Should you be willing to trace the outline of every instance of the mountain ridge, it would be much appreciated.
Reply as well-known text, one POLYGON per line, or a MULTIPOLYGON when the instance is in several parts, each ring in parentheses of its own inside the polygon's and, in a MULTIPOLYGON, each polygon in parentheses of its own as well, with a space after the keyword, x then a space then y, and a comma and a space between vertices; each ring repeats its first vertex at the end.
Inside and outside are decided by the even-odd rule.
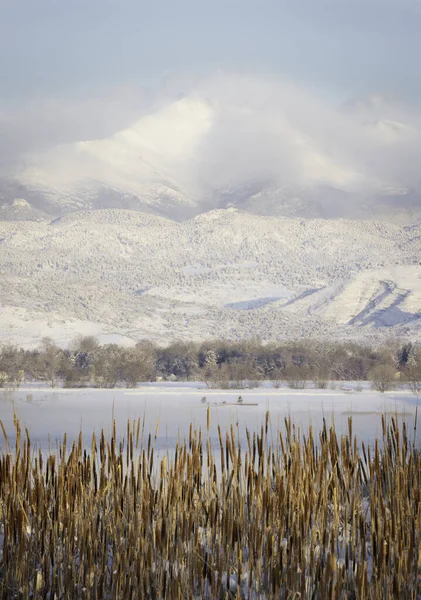
POLYGON ((338 219, 332 220, 257 216, 232 208, 214 210, 180 223, 154 215, 118 209, 110 209, 76 212, 51 221, 0 222, 0 272, 3 282, 0 313, 3 341, 18 341, 24 345, 34 344, 43 321, 45 331, 65 344, 82 331, 131 343, 147 337, 163 344, 173 339, 197 340, 212 337, 243 339, 258 336, 267 341, 291 337, 316 337, 380 339, 390 335, 421 339, 421 224, 408 227, 388 222, 338 219), (39 324, 31 333, 32 318, 39 324))
POLYGON ((419 134, 418 125, 393 118, 392 106, 389 118, 357 110, 340 112, 332 117, 338 126, 342 125, 344 138, 358 147, 352 152, 335 139, 329 141, 318 125, 293 114, 287 105, 274 114, 266 114, 262 107, 235 95, 224 98, 193 92, 180 100, 172 101, 144 115, 130 126, 106 137, 63 144, 25 156, 22 165, 0 179, 0 206, 10 205, 16 199, 23 198, 36 210, 57 216, 76 210, 114 208, 132 209, 165 216, 181 221, 212 209, 233 206, 256 214, 315 218, 384 218, 410 221, 421 216, 421 200, 418 183, 408 167, 403 175, 394 172, 393 156, 417 141, 419 134), (366 144, 372 157, 378 154, 382 159, 363 160, 366 144))
POLYGON ((418 168, 414 162, 420 130, 417 116, 379 101, 337 110, 297 89, 258 87, 255 95, 241 93, 249 87, 230 88, 228 80, 223 92, 195 93, 160 106, 125 128, 98 139, 78 140, 26 155, 22 166, 0 178, 0 271, 3 285, 0 291, 2 339, 31 344, 43 332, 65 342, 81 330, 132 344, 144 336, 163 343, 175 338, 198 339, 214 336, 235 339, 259 336, 265 340, 310 336, 380 338, 388 335, 420 337, 421 204, 418 168))

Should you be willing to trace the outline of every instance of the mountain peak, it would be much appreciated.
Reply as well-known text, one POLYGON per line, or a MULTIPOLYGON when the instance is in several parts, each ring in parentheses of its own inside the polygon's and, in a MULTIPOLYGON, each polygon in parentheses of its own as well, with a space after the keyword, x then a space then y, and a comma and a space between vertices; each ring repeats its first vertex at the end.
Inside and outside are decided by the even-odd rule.
POLYGON ((306 115, 298 120, 289 107, 266 113, 258 103, 233 93, 210 96, 200 93, 192 93, 182 98, 168 103, 139 118, 130 126, 107 137, 66 144, 28 157, 26 169, 4 182, 0 182, 0 203, 9 202, 11 196, 25 199, 36 209, 56 215, 83 209, 120 208, 150 212, 177 220, 183 220, 211 209, 233 207, 260 214, 308 217, 394 217, 398 213, 405 215, 421 209, 418 193, 418 184, 410 173, 411 166, 401 174, 395 170, 394 152, 400 152, 417 141, 419 134, 415 121, 406 121, 399 112, 389 114, 381 100, 374 99, 363 106, 357 105, 349 112, 333 115, 338 131, 326 133, 319 123, 312 123, 306 115))

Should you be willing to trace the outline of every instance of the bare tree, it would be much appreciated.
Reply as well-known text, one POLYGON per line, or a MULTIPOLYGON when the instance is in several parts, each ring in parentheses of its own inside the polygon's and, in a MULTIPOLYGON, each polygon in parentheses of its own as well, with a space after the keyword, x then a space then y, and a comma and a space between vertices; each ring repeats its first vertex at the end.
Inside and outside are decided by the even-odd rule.
POLYGON ((0 371, 0 388, 3 388, 5 384, 8 380, 9 379, 8 374, 4 371, 0 371))
POLYGON ((307 386, 309 378, 309 375, 306 368, 295 365, 289 365, 285 371, 285 379, 289 388, 294 389, 305 389, 307 386))
POLYGON ((63 367, 63 363, 65 357, 62 349, 55 344, 50 338, 44 338, 42 341, 41 349, 39 353, 34 356, 29 366, 32 374, 34 377, 48 381, 53 388, 57 386, 58 379, 63 367))
POLYGON ((202 377, 208 388, 214 386, 218 378, 218 370, 217 355, 215 351, 211 348, 206 351, 205 359, 203 365, 201 372, 202 377))
POLYGON ((391 388, 395 380, 396 372, 395 368, 389 364, 380 364, 371 369, 368 376, 372 383, 373 388, 383 393, 391 388))
POLYGON ((25 379, 25 355, 24 351, 11 345, 6 345, 1 347, 0 352, 0 370, 3 374, 2 379, 2 383, 0 383, 1 388, 7 381, 12 383, 17 390, 25 379))
POLYGON ((404 378, 406 381, 413 394, 421 394, 421 362, 419 363, 415 361, 407 367, 404 373, 404 378))
POLYGON ((108 344, 101 347, 98 351, 94 368, 94 376, 96 383, 103 387, 110 388, 114 388, 117 384, 121 376, 122 354, 122 349, 115 344, 108 344))
POLYGON ((151 379, 155 379, 155 373, 154 356, 151 352, 151 349, 139 343, 135 348, 127 349, 121 353, 120 359, 121 361, 121 378, 127 387, 135 387, 139 381, 150 381, 151 379))

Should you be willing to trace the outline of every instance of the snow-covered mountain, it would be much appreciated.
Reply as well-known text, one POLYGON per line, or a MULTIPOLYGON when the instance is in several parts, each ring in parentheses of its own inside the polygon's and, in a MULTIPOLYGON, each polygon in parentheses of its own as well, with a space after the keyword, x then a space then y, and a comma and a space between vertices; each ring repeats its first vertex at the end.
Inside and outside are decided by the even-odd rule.
POLYGON ((32 153, 12 172, 4 173, 0 183, 0 321, 2 338, 25 344, 36 343, 46 334, 64 343, 82 331, 129 343, 145 337, 168 343, 169 339, 240 338, 259 336, 265 340, 313 335, 334 337, 395 335, 421 337, 421 186, 417 159, 421 150, 421 122, 418 116, 376 98, 337 109, 300 89, 229 79, 157 107, 127 127, 103 138, 75 141, 32 153))
POLYGON ((387 222, 307 219, 256 216, 235 209, 215 210, 180 223, 159 217, 131 211, 106 209, 94 211, 82 211, 49 221, 0 222, 0 273, 2 282, 0 315, 2 339, 26 345, 38 343, 40 336, 49 335, 64 344, 80 332, 97 334, 103 339, 132 343, 144 337, 166 343, 172 339, 200 339, 215 337, 236 339, 259 336, 264 340, 315 335, 333 337, 379 337, 390 335, 421 338, 421 225, 404 226, 387 222))
POLYGON ((186 217, 197 211, 188 184, 180 173, 177 157, 181 156, 193 166, 195 149, 201 137, 209 130, 212 114, 211 109, 204 103, 192 99, 174 103, 157 114, 142 118, 130 128, 119 132, 109 138, 75 143, 56 147, 49 151, 29 157, 27 165, 21 172, 4 178, 0 186, 0 193, 4 203, 12 201, 17 193, 38 209, 59 215, 77 210, 110 207, 133 209, 167 215, 176 218, 186 217))
POLYGON ((418 126, 384 118, 367 120, 367 111, 342 112, 331 117, 330 130, 336 125, 340 131, 325 131, 319 122, 309 122, 306 105, 297 116, 287 104, 282 109, 265 112, 261 106, 237 97, 222 98, 195 93, 165 105, 143 116, 129 127, 104 138, 64 144, 26 156, 23 165, 0 179, 0 205, 9 206, 17 199, 24 199, 35 210, 58 216, 77 210, 105 208, 124 208, 182 220, 212 209, 232 206, 261 215, 293 216, 331 218, 399 218, 408 220, 421 217, 421 197, 417 171, 405 154, 416 156, 421 137, 418 126), (394 165, 403 161, 398 171, 394 165))

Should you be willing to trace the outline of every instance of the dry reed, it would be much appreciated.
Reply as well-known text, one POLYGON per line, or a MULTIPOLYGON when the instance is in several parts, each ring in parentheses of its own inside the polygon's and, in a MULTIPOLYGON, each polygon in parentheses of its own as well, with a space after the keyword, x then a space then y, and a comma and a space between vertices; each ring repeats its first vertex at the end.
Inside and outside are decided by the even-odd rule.
POLYGON ((144 440, 141 422, 128 422, 125 440, 117 440, 115 423, 111 437, 93 435, 89 450, 81 437, 67 449, 65 437, 56 452, 45 455, 33 449, 28 429, 23 434, 19 421, 15 419, 16 444, 11 449, 3 426, 4 444, 0 462, 0 598, 182 599, 199 598, 221 599, 314 598, 418 598, 421 590, 421 459, 404 424, 400 428, 393 417, 389 426, 383 416, 383 438, 371 448, 359 447, 349 418, 349 433, 338 440, 334 429, 325 425, 316 440, 312 427, 301 437, 291 421, 286 419, 284 431, 271 436, 268 414, 259 432, 246 431, 243 448, 235 428, 220 432, 216 450, 209 436, 210 414, 208 407, 207 432, 190 428, 189 438, 176 444, 175 452, 155 462, 153 435, 144 440))

